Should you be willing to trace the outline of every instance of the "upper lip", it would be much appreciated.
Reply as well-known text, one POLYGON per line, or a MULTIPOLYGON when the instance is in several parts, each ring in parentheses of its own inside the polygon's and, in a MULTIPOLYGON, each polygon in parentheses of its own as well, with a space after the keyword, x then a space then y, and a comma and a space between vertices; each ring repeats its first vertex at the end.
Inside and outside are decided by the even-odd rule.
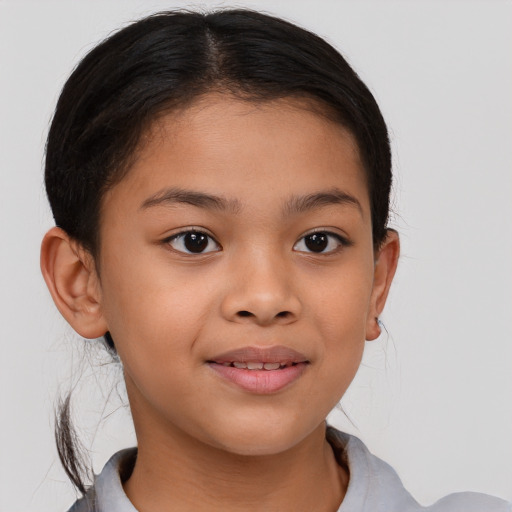
POLYGON ((225 352, 210 359, 209 362, 221 363, 244 362, 283 363, 295 363, 308 362, 308 358, 304 355, 288 347, 278 345, 270 347, 244 347, 225 352))

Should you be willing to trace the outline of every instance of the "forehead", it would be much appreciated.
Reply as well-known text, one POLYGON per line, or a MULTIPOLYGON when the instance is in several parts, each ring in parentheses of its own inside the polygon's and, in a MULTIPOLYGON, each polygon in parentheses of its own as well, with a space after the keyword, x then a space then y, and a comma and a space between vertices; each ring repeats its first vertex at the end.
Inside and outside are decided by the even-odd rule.
POLYGON ((369 208, 365 174, 355 139, 348 130, 325 115, 325 108, 311 100, 296 98, 287 98, 261 102, 246 101, 222 94, 207 94, 185 109, 164 114, 155 121, 143 136, 133 164, 124 179, 112 189, 122 188, 125 193, 138 196, 154 194, 158 189, 171 186, 196 189, 213 194, 236 198, 264 193, 267 198, 287 193, 303 194, 325 188, 351 188, 365 208, 369 208))

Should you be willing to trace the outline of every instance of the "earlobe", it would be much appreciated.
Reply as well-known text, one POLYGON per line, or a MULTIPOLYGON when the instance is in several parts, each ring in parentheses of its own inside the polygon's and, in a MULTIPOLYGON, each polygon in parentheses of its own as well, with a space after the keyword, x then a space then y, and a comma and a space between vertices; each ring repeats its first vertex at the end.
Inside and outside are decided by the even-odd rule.
POLYGON ((67 321, 78 334, 86 338, 96 338, 104 335, 108 328, 101 309, 101 288, 92 257, 78 243, 74 241, 60 228, 54 227, 48 231, 42 242, 40 263, 42 273, 56 306, 67 321))
POLYGON ((366 337, 368 341, 374 340, 380 336, 381 328, 379 318, 384 308, 392 281, 397 267, 400 250, 399 234, 393 229, 388 229, 386 238, 377 253, 374 272, 374 279, 369 311, 367 316, 366 337))

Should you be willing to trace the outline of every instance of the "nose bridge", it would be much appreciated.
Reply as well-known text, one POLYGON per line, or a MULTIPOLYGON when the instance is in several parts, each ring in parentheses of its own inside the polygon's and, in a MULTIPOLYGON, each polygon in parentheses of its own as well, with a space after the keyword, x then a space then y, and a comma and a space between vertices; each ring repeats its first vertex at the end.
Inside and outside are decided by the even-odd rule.
POLYGON ((301 311, 300 302, 294 290, 290 266, 286 257, 273 247, 254 245, 233 256, 232 267, 234 269, 224 301, 223 306, 224 315, 231 321, 246 322, 253 322, 263 325, 274 323, 287 323, 295 321, 301 311))

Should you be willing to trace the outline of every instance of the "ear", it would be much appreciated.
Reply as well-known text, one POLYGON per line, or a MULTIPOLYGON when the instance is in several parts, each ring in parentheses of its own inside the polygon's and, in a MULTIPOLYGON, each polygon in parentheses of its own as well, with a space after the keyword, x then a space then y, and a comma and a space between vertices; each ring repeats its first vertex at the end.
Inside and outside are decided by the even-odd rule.
POLYGON ((104 335, 108 328, 101 309, 101 288, 92 256, 75 241, 71 239, 62 229, 55 227, 48 231, 42 241, 40 262, 42 273, 54 302, 62 315, 78 334, 85 338, 96 338, 104 335))
POLYGON ((366 338, 368 341, 375 340, 379 336, 381 331, 378 319, 384 308, 389 291, 397 266, 400 250, 399 235, 394 229, 388 229, 386 238, 380 247, 376 255, 375 263, 373 287, 371 296, 366 328, 366 338))

